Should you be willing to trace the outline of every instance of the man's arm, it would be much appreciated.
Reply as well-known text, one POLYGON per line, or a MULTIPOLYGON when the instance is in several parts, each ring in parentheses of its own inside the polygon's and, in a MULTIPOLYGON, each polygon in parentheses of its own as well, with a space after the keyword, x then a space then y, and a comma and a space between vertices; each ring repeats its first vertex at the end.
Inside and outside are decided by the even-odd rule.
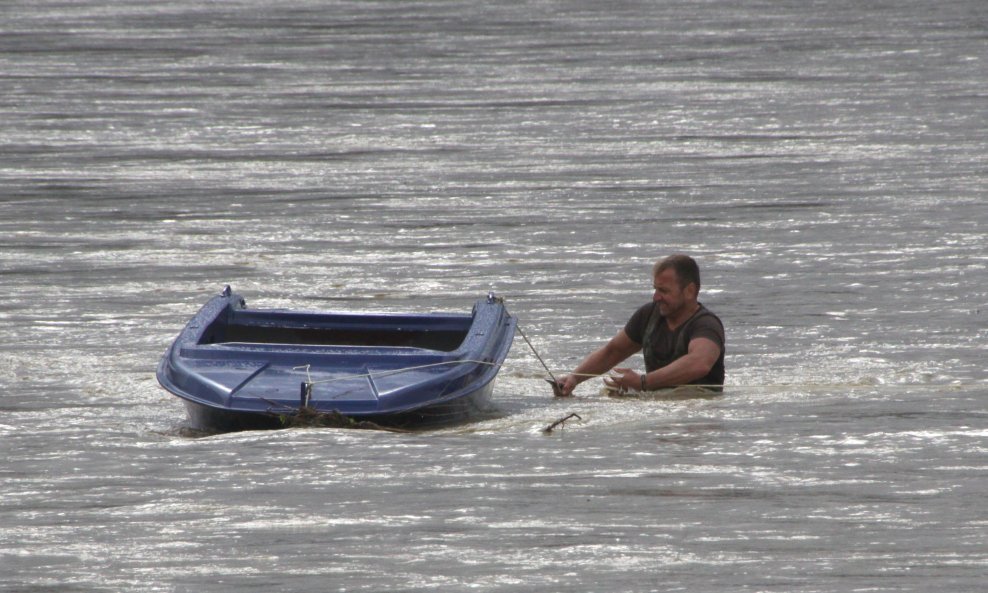
POLYGON ((687 354, 669 364, 646 375, 645 386, 649 390, 688 384, 707 375, 720 357, 721 351, 717 343, 708 338, 696 338, 689 342, 687 354))
MULTIPOLYGON (((665 366, 645 375, 645 390, 652 390, 688 384, 707 375, 719 359, 721 351, 717 343, 708 338, 695 338, 689 342, 687 354, 665 366)), ((608 385, 634 390, 642 389, 642 375, 631 369, 619 368, 614 370, 621 375, 607 380, 608 385)))
POLYGON ((560 380, 561 388, 561 395, 566 396, 571 395, 575 387, 580 383, 594 376, 603 374, 641 349, 641 345, 634 342, 622 329, 606 344, 586 357, 574 371, 560 380))

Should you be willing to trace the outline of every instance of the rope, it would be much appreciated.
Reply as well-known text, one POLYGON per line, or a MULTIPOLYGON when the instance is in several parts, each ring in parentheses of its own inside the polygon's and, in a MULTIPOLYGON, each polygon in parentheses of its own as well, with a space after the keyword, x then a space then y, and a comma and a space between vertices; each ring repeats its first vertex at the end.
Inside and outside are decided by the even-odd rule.
POLYGON ((542 366, 548 374, 553 384, 559 385, 558 381, 543 359, 525 334, 520 325, 516 323, 516 328, 542 366))
POLYGON ((311 376, 309 372, 311 365, 307 363, 306 365, 298 366, 292 368, 293 371, 301 369, 305 369, 306 373, 307 380, 307 384, 311 385, 312 383, 311 376))
POLYGON ((468 364, 484 365, 494 367, 502 367, 504 365, 487 361, 471 360, 449 360, 435 363, 406 367, 384 371, 378 371, 348 375, 315 381, 312 380, 309 371, 310 365, 295 367, 292 370, 306 369, 306 374, 307 384, 311 385, 363 378, 386 377, 404 372, 447 365, 468 364))
MULTIPOLYGON (((684 385, 678 387, 687 387, 729 389, 856 389, 878 388, 882 389, 920 387, 940 387, 958 389, 981 387, 988 387, 988 383, 971 382, 973 383, 944 383, 940 384, 928 383, 777 383, 706 385, 684 385)), ((298 366, 291 370, 306 370, 306 382, 312 385, 354 379, 388 376, 404 372, 447 365, 472 364, 501 368, 501 370, 535 372, 546 371, 551 373, 547 367, 540 368, 531 366, 499 364, 487 361, 467 360, 453 360, 441 362, 381 371, 355 374, 321 380, 313 381, 309 372, 310 365, 298 366)), ((606 374, 572 373, 579 376, 590 378, 605 378, 611 376, 606 374)), ((539 377, 521 377, 525 378, 541 378, 539 377)))
MULTIPOLYGON (((834 388, 907 387, 951 387, 959 389, 984 385, 979 383, 957 384, 923 384, 919 383, 895 384, 812 383, 808 384, 782 384, 720 385, 709 385, 697 384, 683 385, 677 387, 691 387, 722 390, 727 388, 742 389, 746 388, 761 389, 813 388, 817 389, 834 388)), ((468 364, 483 365, 505 369, 519 369, 524 368, 519 366, 508 366, 487 361, 473 360, 450 360, 434 363, 407 367, 385 371, 354 374, 317 381, 312 380, 310 372, 311 365, 293 367, 292 370, 305 370, 307 385, 311 385, 363 378, 384 377, 410 371, 449 365, 468 364)), ((516 328, 540 364, 555 392, 560 388, 560 384, 553 372, 539 353, 516 320, 516 328)), ((575 376, 590 378, 607 378, 612 376, 607 373, 597 374, 569 372, 575 376)), ((525 369, 532 370, 532 366, 525 369)))
MULTIPOLYGON (((971 383, 803 383, 774 383, 707 385, 699 384, 683 385, 678 387, 692 387, 712 389, 832 389, 846 389, 932 387, 963 389, 979 387, 988 387, 988 383, 971 382, 971 383)), ((552 378, 551 370, 544 367, 540 368, 531 366, 499 364, 487 361, 469 360, 453 360, 442 362, 387 370, 341 376, 317 381, 313 381, 309 372, 310 365, 295 367, 291 370, 306 370, 306 382, 313 385, 354 379, 378 377, 395 375, 403 372, 448 365, 473 364, 500 368, 503 370, 536 373, 543 371, 549 372, 552 378)), ((608 378, 609 374, 572 373, 575 375, 588 378, 608 378)), ((524 378, 542 378, 529 376, 524 378)))

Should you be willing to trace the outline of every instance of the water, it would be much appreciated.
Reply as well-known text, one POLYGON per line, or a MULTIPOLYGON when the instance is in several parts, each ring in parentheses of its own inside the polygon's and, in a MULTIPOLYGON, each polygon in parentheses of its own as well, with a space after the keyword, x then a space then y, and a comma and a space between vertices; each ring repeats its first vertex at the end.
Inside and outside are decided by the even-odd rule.
POLYGON ((724 591, 981 591, 988 568, 986 350, 988 305, 985 207, 988 25, 981 1, 795 2, 263 3, 13 2, 0 8, 0 459, 0 591, 724 591), (297 429, 191 438, 181 429, 185 410, 153 380, 157 360, 191 314, 227 283, 257 306, 395 311, 463 310, 492 288, 501 293, 540 352, 556 369, 567 369, 616 332, 650 293, 650 263, 672 251, 694 254, 704 273, 701 300, 724 319, 728 332, 728 387, 722 397, 614 401, 586 382, 573 400, 553 400, 524 341, 517 340, 495 390, 499 418, 419 434, 297 429), (541 429, 573 411, 581 415, 548 436, 541 429))

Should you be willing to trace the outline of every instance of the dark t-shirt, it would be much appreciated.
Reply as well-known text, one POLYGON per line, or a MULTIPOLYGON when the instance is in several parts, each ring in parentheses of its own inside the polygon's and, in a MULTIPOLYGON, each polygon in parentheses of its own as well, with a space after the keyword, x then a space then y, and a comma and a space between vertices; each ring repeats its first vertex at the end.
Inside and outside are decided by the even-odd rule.
POLYGON ((690 341, 696 338, 708 338, 720 347, 720 355, 717 361, 706 376, 692 382, 697 385, 723 385, 725 373, 724 363, 725 343, 725 335, 723 325, 718 317, 701 305, 697 312, 688 320, 673 331, 669 329, 665 320, 658 311, 658 306, 654 301, 639 308, 633 315, 624 328, 625 332, 631 340, 638 344, 644 344, 646 330, 653 312, 658 318, 651 336, 651 348, 645 348, 645 364, 647 373, 662 367, 686 354, 690 341))

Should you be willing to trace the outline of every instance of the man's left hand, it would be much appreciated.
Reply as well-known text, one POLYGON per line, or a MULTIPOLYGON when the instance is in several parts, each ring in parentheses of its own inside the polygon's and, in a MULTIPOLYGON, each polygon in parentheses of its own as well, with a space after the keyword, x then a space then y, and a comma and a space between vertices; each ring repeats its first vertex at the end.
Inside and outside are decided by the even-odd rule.
POLYGON ((627 391, 634 390, 639 390, 641 385, 641 377, 637 372, 629 368, 614 368, 612 371, 613 374, 603 379, 606 386, 613 389, 618 389, 627 391))

